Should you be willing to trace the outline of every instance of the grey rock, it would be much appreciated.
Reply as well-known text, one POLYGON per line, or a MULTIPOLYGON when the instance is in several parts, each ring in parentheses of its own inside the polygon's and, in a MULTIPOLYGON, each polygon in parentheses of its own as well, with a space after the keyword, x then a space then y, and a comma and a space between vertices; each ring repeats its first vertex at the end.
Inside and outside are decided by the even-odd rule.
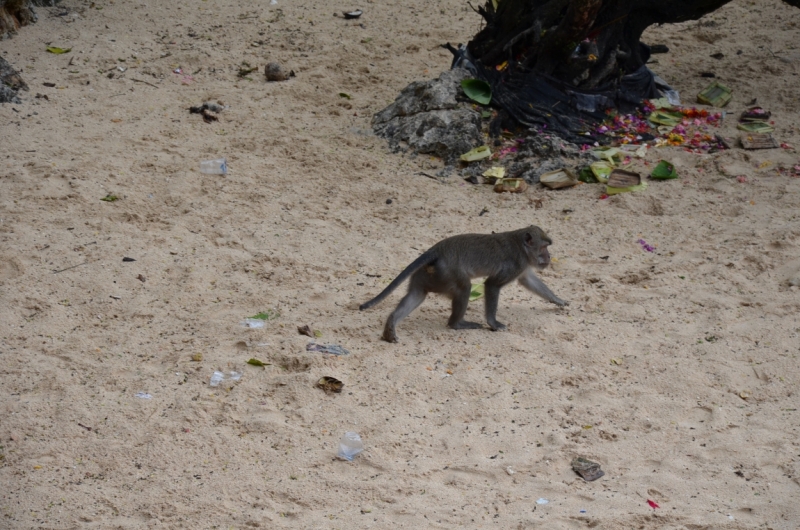
POLYGON ((378 135, 388 139, 391 147, 397 150, 408 150, 418 153, 431 154, 440 157, 449 163, 456 161, 457 157, 482 143, 480 114, 467 106, 459 104, 456 98, 461 91, 460 82, 471 75, 464 68, 445 71, 435 80, 413 82, 404 89, 393 103, 375 115, 372 122, 373 128, 378 135))
POLYGON ((284 81, 294 76, 294 71, 286 71, 279 63, 275 62, 271 62, 266 65, 265 70, 265 76, 267 80, 272 82, 277 81, 284 81))
POLYGON ((28 87, 17 71, 4 59, 0 56, 0 103, 4 103, 9 102, 18 104, 22 102, 17 95, 19 89, 27 91, 28 87))

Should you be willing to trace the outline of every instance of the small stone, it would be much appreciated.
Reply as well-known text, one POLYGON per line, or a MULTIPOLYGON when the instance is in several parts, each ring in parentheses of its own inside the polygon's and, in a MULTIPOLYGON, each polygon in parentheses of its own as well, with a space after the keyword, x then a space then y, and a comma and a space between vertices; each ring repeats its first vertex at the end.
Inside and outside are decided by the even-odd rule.
POLYGON ((600 464, 581 457, 576 457, 571 463, 573 470, 587 481, 593 481, 600 478, 606 474, 600 469, 600 464))
POLYGON ((267 81, 284 81, 294 76, 294 72, 292 71, 287 72, 279 63, 275 62, 271 62, 266 65, 265 70, 265 74, 267 81))

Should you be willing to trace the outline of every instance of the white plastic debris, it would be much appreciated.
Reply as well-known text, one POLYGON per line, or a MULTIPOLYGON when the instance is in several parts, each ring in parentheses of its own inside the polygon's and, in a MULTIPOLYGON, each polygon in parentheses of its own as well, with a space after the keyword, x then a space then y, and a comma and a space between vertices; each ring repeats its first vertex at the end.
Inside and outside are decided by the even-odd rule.
POLYGON ((234 381, 239 381, 243 374, 233 371, 232 371, 227 374, 219 371, 215 371, 210 380, 210 386, 214 387, 218 386, 221 382, 227 380, 234 381))
POLYGON ((355 432, 346 432, 341 438, 338 452, 338 456, 351 462, 355 456, 363 451, 364 449, 363 443, 359 434, 355 432))

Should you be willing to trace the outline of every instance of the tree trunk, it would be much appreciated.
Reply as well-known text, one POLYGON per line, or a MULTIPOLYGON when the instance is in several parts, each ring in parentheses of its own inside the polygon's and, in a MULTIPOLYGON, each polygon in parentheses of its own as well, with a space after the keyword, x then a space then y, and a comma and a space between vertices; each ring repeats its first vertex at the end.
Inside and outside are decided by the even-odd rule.
MULTIPOLYGON (((657 96, 652 74, 644 66, 650 55, 650 48, 640 42, 641 35, 651 24, 674 23, 697 19, 727 4, 731 0, 488 0, 478 11, 487 23, 467 45, 467 53, 454 51, 477 76, 489 82, 493 89, 493 101, 523 125, 553 127, 558 131, 574 135, 582 132, 586 122, 604 118, 604 108, 638 104, 642 99, 657 96)), ((789 4, 800 8, 800 0, 783 0, 789 4)))
POLYGON ((21 27, 33 23, 37 18, 32 6, 52 6, 56 4, 58 0, 0 0, 0 40, 11 37, 21 27))

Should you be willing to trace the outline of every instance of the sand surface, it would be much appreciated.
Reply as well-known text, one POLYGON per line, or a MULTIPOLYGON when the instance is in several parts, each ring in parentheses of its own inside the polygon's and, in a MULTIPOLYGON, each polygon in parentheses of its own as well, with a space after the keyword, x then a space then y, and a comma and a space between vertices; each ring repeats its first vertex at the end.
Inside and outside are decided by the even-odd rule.
MULTIPOLYGON (((645 40, 672 48, 650 66, 692 102, 711 71, 735 91, 720 133, 737 137, 735 117, 753 98, 773 112, 775 135, 787 148, 697 155, 676 147, 654 148, 634 166, 645 172, 662 157, 676 162, 681 180, 651 183, 646 191, 601 200, 597 184, 550 192, 535 185, 523 195, 501 195, 453 176, 442 183, 419 174, 440 169, 438 160, 394 154, 370 132, 370 119, 412 81, 434 78, 449 67, 451 56, 439 44, 465 42, 479 29, 481 19, 461 0, 366 2, 359 6, 328 1, 65 1, 60 8, 38 9, 40 20, 0 46, 0 51, 31 86, 22 105, 0 105, 0 527, 5 528, 663 528, 793 529, 800 526, 799 352, 800 266, 800 179, 776 169, 798 165, 800 49, 796 48, 800 11, 774 1, 736 1, 701 21, 650 29, 645 40), (384 321, 401 292, 368 312, 357 311, 423 250, 450 234, 513 230, 534 223, 551 233, 554 262, 540 277, 571 306, 560 310, 515 285, 503 290, 498 317, 509 332, 447 330, 448 301, 433 297, 399 326, 396 346, 378 340, 384 321), (338 357, 308 351, 299 324, 321 331, 318 342, 343 345, 351 355, 338 357), (361 433, 366 450, 351 463, 335 458, 339 440, 346 430, 361 433), (606 476, 587 484, 569 468, 578 454, 601 463, 606 476), (186 109, 209 99, 226 106, 210 125, 186 109), (297 74, 285 83, 266 83, 262 68, 277 60, 297 74), (227 156, 228 176, 203 175, 200 160, 227 156), (242 327, 242 319, 265 310, 280 313, 259 330, 242 327), (323 375, 344 381, 342 394, 327 394, 313 385, 323 375), (241 372, 240 381, 209 387, 214 370, 241 372), (357 22, 333 15, 356 6, 365 12, 357 22), (246 79, 236 77, 244 63, 261 68, 246 79), (73 49, 66 55, 48 54, 48 44, 73 49), (252 357, 271 364, 263 368, 245 364, 252 357), (650 254, 637 242, 641 237, 656 249, 650 254)), ((481 303, 475 303, 467 317, 483 321, 481 303)))

